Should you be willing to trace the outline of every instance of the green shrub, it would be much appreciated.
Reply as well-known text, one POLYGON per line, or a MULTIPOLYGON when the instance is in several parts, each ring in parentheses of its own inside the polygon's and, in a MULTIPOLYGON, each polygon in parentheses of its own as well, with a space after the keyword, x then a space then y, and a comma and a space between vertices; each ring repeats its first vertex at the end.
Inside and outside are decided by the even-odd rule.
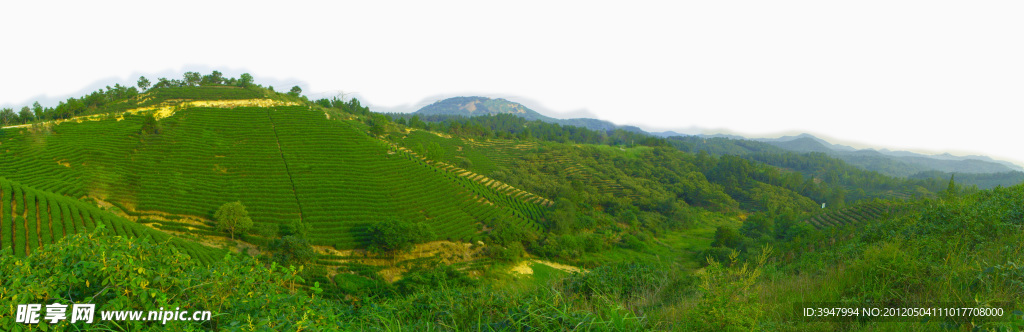
POLYGON ((270 246, 270 250, 273 260, 283 266, 287 266, 291 265, 298 266, 304 265, 314 261, 317 255, 308 240, 293 235, 289 235, 273 241, 270 246))
POLYGON ((915 254, 904 251, 899 244, 891 242, 881 242, 870 246, 865 249, 860 259, 852 263, 849 269, 844 275, 844 289, 848 297, 870 302, 891 304, 895 305, 904 295, 909 294, 922 285, 921 280, 925 272, 920 257, 915 254))
POLYGON ((394 218, 388 218, 370 225, 367 232, 370 238, 368 249, 373 252, 382 253, 387 253, 399 251, 409 251, 413 248, 415 244, 429 241, 433 238, 433 234, 425 224, 405 222, 394 218))
POLYGON ((588 297, 601 296, 615 300, 626 300, 640 296, 660 288, 665 285, 668 279, 662 267, 638 263, 628 262, 600 266, 587 273, 579 273, 571 275, 566 281, 566 289, 574 293, 588 297))
POLYGON ((488 257, 500 261, 509 262, 516 261, 525 255, 525 250, 521 243, 513 242, 505 246, 495 244, 488 246, 486 250, 488 257))
POLYGON ((743 263, 738 262, 738 253, 734 252, 729 257, 728 266, 712 258, 707 259, 708 265, 699 276, 698 290, 701 294, 700 300, 696 307, 690 312, 689 329, 704 331, 748 331, 756 329, 764 313, 764 305, 755 297, 757 282, 770 255, 772 248, 765 246, 753 264, 743 263))

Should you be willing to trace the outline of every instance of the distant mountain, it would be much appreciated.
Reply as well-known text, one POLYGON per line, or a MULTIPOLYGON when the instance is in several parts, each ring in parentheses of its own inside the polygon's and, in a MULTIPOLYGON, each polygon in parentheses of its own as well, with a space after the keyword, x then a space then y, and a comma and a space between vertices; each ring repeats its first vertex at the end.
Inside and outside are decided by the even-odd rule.
POLYGON ((795 136, 788 136, 772 139, 756 139, 780 148, 800 153, 819 152, 827 154, 863 168, 894 176, 909 177, 922 172, 937 171, 947 173, 975 173, 979 174, 1000 173, 1024 170, 1018 166, 1008 162, 999 162, 988 157, 978 156, 969 156, 961 157, 948 154, 938 155, 928 155, 904 151, 877 150, 871 149, 856 149, 848 146, 833 144, 809 134, 802 134, 795 136))
POLYGON ((786 143, 790 143, 790 145, 799 146, 803 145, 808 147, 817 149, 817 145, 809 142, 812 141, 817 142, 820 146, 829 150, 840 151, 856 151, 857 149, 849 146, 834 144, 827 141, 806 133, 794 136, 784 136, 772 139, 753 139, 756 140, 771 143, 773 142, 781 144, 786 143))
POLYGON ((674 131, 665 131, 663 132, 649 132, 649 134, 659 137, 665 138, 677 136, 690 136, 686 134, 682 134, 674 131))
POLYGON ((692 135, 694 136, 706 139, 713 138, 725 138, 735 140, 750 140, 750 139, 742 136, 725 134, 699 134, 697 135, 692 135))
MULTIPOLYGON (((758 141, 787 150, 801 153, 814 152, 824 153, 864 169, 875 171, 892 176, 909 177, 925 172, 990 174, 1018 171, 1024 171, 1021 167, 1012 163, 981 156, 926 155, 912 152, 868 149, 858 149, 845 145, 835 144, 809 134, 763 139, 752 139, 740 136, 720 134, 708 135, 702 134, 694 136, 702 138, 723 138, 758 141)), ((543 115, 518 103, 499 98, 495 99, 485 97, 473 96, 471 97, 455 97, 437 101, 418 110, 414 114, 427 115, 452 115, 468 117, 501 114, 514 114, 529 120, 537 120, 549 123, 581 127, 605 132, 619 129, 661 137, 688 136, 673 131, 659 132, 647 132, 638 127, 617 125, 608 121, 588 118, 558 119, 543 115)))
POLYGON ((612 131, 618 129, 639 133, 647 133, 638 127, 617 125, 608 121, 586 118, 558 119, 546 116, 530 109, 521 104, 500 98, 494 99, 476 96, 470 97, 453 97, 435 102, 418 110, 413 114, 428 115, 452 115, 469 117, 502 114, 514 114, 529 120, 537 120, 549 123, 581 127, 593 130, 604 131, 612 131))
POLYGON ((1024 167, 1007 161, 997 160, 987 156, 977 155, 961 156, 957 156, 946 153, 935 155, 926 155, 905 151, 891 151, 887 149, 880 149, 879 152, 883 154, 901 157, 922 157, 922 156, 934 159, 949 160, 977 160, 996 163, 1000 164, 1017 171, 1024 171, 1024 167))
POLYGON ((815 138, 809 137, 801 137, 793 139, 766 141, 768 143, 784 149, 803 153, 810 152, 819 152, 829 154, 837 151, 824 145, 815 138))
POLYGON ((454 97, 438 101, 424 107, 417 111, 416 114, 429 115, 454 115, 470 117, 475 116, 503 114, 514 114, 530 120, 540 120, 545 121, 554 119, 549 117, 542 115, 520 104, 503 99, 494 99, 483 97, 454 97))

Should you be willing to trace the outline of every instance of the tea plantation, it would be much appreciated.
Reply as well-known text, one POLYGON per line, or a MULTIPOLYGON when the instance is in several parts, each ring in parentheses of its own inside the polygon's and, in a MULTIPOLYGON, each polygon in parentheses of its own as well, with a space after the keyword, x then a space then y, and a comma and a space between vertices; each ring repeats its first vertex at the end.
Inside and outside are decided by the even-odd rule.
POLYGON ((156 215, 210 220, 220 204, 239 200, 246 205, 256 225, 252 241, 275 237, 273 229, 286 229, 298 221, 312 228, 308 239, 315 244, 355 249, 366 242, 365 226, 386 217, 426 223, 440 239, 467 240, 475 238, 482 224, 502 215, 524 225, 533 225, 544 213, 543 199, 505 186, 489 186, 490 182, 464 176, 461 170, 431 163, 412 153, 371 137, 349 120, 329 120, 324 112, 301 106, 284 107, 188 108, 158 122, 158 128, 151 132, 142 131, 145 115, 127 115, 122 118, 19 129, 20 135, 8 135, 3 141, 0 162, 0 174, 36 187, 72 197, 88 197, 110 202, 134 215, 156 215))

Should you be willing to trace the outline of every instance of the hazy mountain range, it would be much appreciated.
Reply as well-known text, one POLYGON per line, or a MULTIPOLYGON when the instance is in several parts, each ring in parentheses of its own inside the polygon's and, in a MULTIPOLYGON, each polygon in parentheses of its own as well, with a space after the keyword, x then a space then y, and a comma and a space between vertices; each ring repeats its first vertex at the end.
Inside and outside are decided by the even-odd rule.
MULTIPOLYGON (((982 174, 1024 171, 1021 166, 1006 161, 996 160, 986 156, 956 156, 949 154, 929 155, 905 151, 893 151, 886 149, 857 149, 849 146, 834 144, 809 134, 765 139, 753 139, 735 135, 714 134, 716 135, 696 135, 706 137, 719 137, 760 141, 784 149, 800 153, 815 152, 824 153, 863 168, 894 176, 907 177, 923 172, 966 173, 977 173, 982 174)), ((468 117, 501 114, 514 114, 530 120, 539 120, 544 122, 582 127, 594 130, 607 131, 619 129, 662 137, 687 136, 673 131, 657 132, 648 132, 634 126, 618 125, 608 121, 588 118, 559 119, 543 115, 518 103, 501 98, 493 99, 485 97, 474 96, 470 97, 455 97, 437 101, 418 110, 414 114, 429 115, 455 115, 468 117)))

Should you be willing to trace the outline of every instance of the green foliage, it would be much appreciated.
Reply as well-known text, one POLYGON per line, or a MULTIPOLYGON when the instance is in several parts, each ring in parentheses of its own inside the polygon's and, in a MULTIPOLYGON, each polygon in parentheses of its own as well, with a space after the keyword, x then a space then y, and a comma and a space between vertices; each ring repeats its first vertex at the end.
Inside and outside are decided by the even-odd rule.
POLYGON ((225 80, 221 72, 215 70, 210 73, 212 74, 202 76, 201 80, 200 85, 206 86, 215 85, 221 85, 225 83, 225 80))
POLYGON ((753 264, 738 262, 738 253, 731 254, 727 265, 709 257, 707 266, 699 276, 698 288, 701 295, 699 303, 690 315, 693 330, 714 331, 730 331, 753 330, 757 328, 764 313, 764 306, 755 295, 757 291, 757 282, 770 255, 771 247, 764 247, 753 264))
POLYGON ((218 230, 227 230, 231 235, 233 240, 235 233, 243 233, 253 226, 253 221, 248 215, 245 206, 239 201, 226 203, 221 206, 213 216, 216 221, 218 230))
MULTIPOLYGON (((130 114, 121 121, 66 122, 52 128, 60 135, 17 133, 4 142, 4 153, 0 160, 0 173, 39 188, 74 197, 106 195, 105 201, 118 205, 127 213, 151 211, 210 219, 224 201, 243 201, 262 239, 248 239, 266 244, 279 235, 293 235, 296 221, 310 228, 305 238, 315 245, 336 245, 344 250, 362 247, 368 242, 366 227, 381 211, 391 211, 400 219, 429 224, 439 238, 467 241, 477 237, 478 224, 501 215, 527 228, 542 216, 544 207, 512 192, 474 182, 440 165, 433 165, 408 152, 395 149, 365 134, 358 121, 327 119, 323 113, 303 106, 273 108, 193 108, 177 110, 174 116, 158 121, 160 135, 139 136, 145 117, 130 114)), ((148 93, 155 99, 185 98, 209 93, 212 99, 252 98, 259 91, 230 87, 183 87, 154 89, 148 93)), ((211 235, 218 232, 215 226, 181 225, 161 221, 152 226, 178 232, 211 235)), ((336 104, 351 109, 364 109, 355 100, 336 104)))
POLYGON ((711 245, 713 247, 724 247, 736 249, 742 244, 743 240, 742 236, 734 228, 727 226, 718 226, 715 232, 714 239, 711 245))
POLYGON ((308 240, 294 235, 289 235, 276 240, 271 244, 270 249, 274 261, 283 266, 290 266, 288 265, 301 266, 311 262, 318 256, 308 240))
POLYGON ((19 303, 92 303, 97 305, 97 320, 90 324, 80 322, 72 325, 68 319, 47 327, 57 330, 91 329, 112 330, 271 330, 322 329, 336 326, 340 308, 317 297, 304 294, 295 286, 302 281, 295 270, 266 267, 253 259, 228 256, 208 268, 166 243, 155 243, 148 240, 103 236, 100 231, 70 236, 57 245, 47 246, 25 258, 16 258, 7 250, 0 257, 0 292, 7 295, 0 298, 0 326, 14 326, 15 309, 19 303), (193 311, 209 310, 215 313, 209 322, 168 322, 166 326, 158 322, 120 322, 100 321, 98 315, 100 310, 159 310, 163 307, 193 311))
POLYGON ((429 241, 433 238, 433 234, 425 224, 419 223, 413 223, 393 218, 387 218, 369 226, 367 232, 370 239, 367 247, 371 251, 381 253, 393 253, 399 251, 411 251, 415 244, 421 243, 429 241))
POLYGON ((446 151, 436 142, 431 142, 426 149, 426 158, 434 160, 440 160, 445 157, 446 151))
POLYGON ((853 287, 845 288, 845 296, 863 301, 882 303, 894 306, 899 305, 899 299, 896 295, 916 292, 921 284, 921 278, 927 274, 921 261, 917 260, 918 254, 911 252, 906 252, 898 243, 882 242, 867 247, 863 252, 861 258, 851 264, 850 271, 845 274, 845 278, 842 282, 853 287))
POLYGON ((4 126, 10 125, 17 120, 17 116, 12 108, 4 108, 0 110, 0 123, 4 126))
POLYGON ((197 86, 200 84, 202 77, 198 72, 184 72, 183 77, 185 85, 190 86, 197 86))
POLYGON ((297 97, 302 93, 302 89, 298 86, 293 86, 288 93, 288 95, 295 97, 297 97))
MULTIPOLYGON (((979 189, 992 189, 1001 186, 1006 187, 1024 183, 1024 172, 1016 171, 1009 172, 989 173, 974 174, 970 173, 956 173, 956 180, 961 187, 968 188, 975 186, 979 189)), ((910 176, 911 179, 918 179, 928 181, 936 181, 953 177, 953 173, 942 172, 938 171, 925 171, 910 176)))
POLYGON ((488 247, 488 253, 489 257, 503 261, 514 261, 525 254, 524 243, 531 244, 538 240, 538 235, 535 230, 515 222, 509 218, 494 218, 489 224, 492 229, 488 234, 490 239, 493 244, 488 247))
POLYGON ((304 239, 308 237, 311 228, 308 224, 304 223, 301 220, 295 219, 287 223, 287 224, 283 231, 283 235, 292 235, 304 239))
POLYGON ((19 118, 22 123, 26 123, 30 122, 35 119, 34 113, 31 110, 28 106, 24 106, 20 111, 18 114, 19 118))
POLYGON ((250 87, 253 83, 254 80, 251 74, 247 73, 242 73, 239 78, 238 81, 239 86, 245 88, 250 87))
POLYGON ((140 133, 145 134, 152 135, 159 134, 161 129, 159 123, 153 114, 148 114, 143 117, 140 133))
POLYGON ((553 211, 547 215, 547 221, 546 225, 549 231, 556 234, 563 234, 571 232, 575 230, 577 217, 575 204, 566 198, 559 198, 556 202, 553 211))
POLYGON ((487 256, 492 259, 504 262, 515 262, 524 256, 526 252, 524 246, 518 242, 512 242, 512 243, 501 245, 494 244, 487 247, 487 256))
POLYGON ((451 266, 442 264, 422 267, 405 274, 401 280, 397 281, 394 285, 396 289, 400 294, 407 295, 426 292, 430 290, 443 289, 463 288, 477 285, 478 281, 468 276, 463 272, 458 270, 451 266))
POLYGON ((775 228, 775 217, 764 213, 756 213, 749 216, 743 223, 739 231, 744 236, 748 238, 757 239, 764 241, 768 241, 774 238, 775 228))
POLYGON ((142 76, 139 77, 137 84, 138 88, 143 91, 147 90, 151 85, 151 82, 146 77, 142 76))
POLYGON ((618 300, 634 299, 643 297, 658 290, 666 285, 668 278, 664 272, 667 266, 654 266, 650 264, 643 264, 632 262, 625 262, 606 265, 594 269, 587 273, 575 273, 565 280, 567 290, 587 297, 601 297, 618 300))

